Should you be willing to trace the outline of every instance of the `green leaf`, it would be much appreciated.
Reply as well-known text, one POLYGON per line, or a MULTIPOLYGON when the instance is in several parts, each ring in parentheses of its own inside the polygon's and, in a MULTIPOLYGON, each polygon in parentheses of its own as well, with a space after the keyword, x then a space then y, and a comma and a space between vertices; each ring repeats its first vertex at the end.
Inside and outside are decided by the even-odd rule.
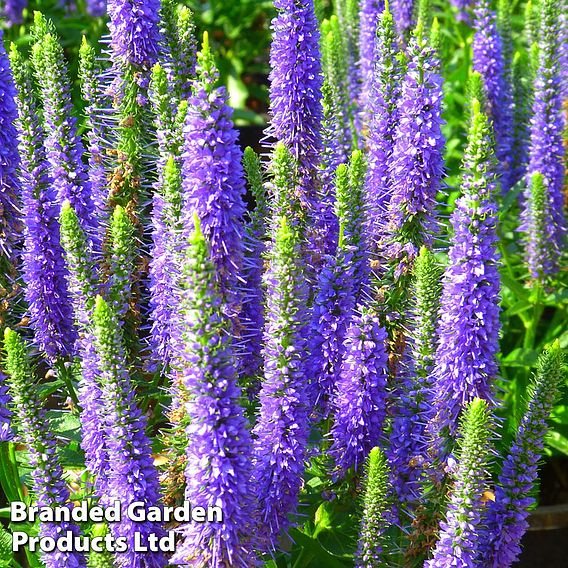
POLYGON ((551 415, 551 419, 555 422, 568 425, 568 405, 564 404, 561 404, 556 406, 553 410, 551 415))
POLYGON ((80 443, 81 441, 81 428, 80 421, 78 416, 68 411, 51 410, 47 412, 47 416, 50 422, 50 430, 55 433, 58 437, 65 438, 80 443))
POLYGON ((318 540, 310 537, 296 529, 290 529, 290 538, 300 547, 303 549, 302 564, 305 568, 316 568, 324 566, 327 568, 344 568, 347 566, 327 551, 318 540))
POLYGON ((505 311, 505 315, 510 316, 516 315, 521 313, 533 307, 531 303, 523 299, 521 299, 505 311))
POLYGON ((528 302, 529 298, 529 291, 518 282, 511 277, 505 273, 501 273, 501 280, 503 285, 510 289, 515 295, 518 299, 522 299, 528 302))
POLYGON ((565 306, 568 302, 568 288, 562 288, 550 294, 545 298, 544 302, 546 305, 559 306, 565 306))
POLYGON ((2 524, 0 524, 0 568, 9 568, 12 563, 12 536, 9 531, 6 530, 2 524))
POLYGON ((510 352, 507 356, 503 358, 502 363, 504 366, 511 367, 523 367, 530 368, 535 366, 538 358, 538 352, 532 349, 524 348, 518 348, 510 352))
POLYGON ((550 431, 545 438, 548 445, 560 452, 568 456, 568 438, 556 431, 550 431))
POLYGON ((321 531, 332 530, 333 528, 333 524, 332 519, 333 515, 331 503, 327 501, 323 501, 316 511, 314 520, 316 527, 312 537, 316 538, 321 531))
POLYGON ((241 125, 246 125, 251 124, 255 125, 264 126, 265 122, 262 116, 250 110, 243 108, 234 109, 233 118, 236 124, 241 125))
POLYGON ((37 393, 40 400, 44 400, 54 393, 65 389, 66 386, 64 381, 60 379, 56 379, 56 380, 43 383, 37 386, 37 393))
POLYGON ((560 347, 563 349, 567 348, 568 346, 568 330, 564 332, 559 338, 560 347))
POLYGON ((500 210, 500 219, 502 220, 507 218, 509 211, 517 202, 518 196, 523 188, 523 182, 519 182, 511 188, 506 194, 503 200, 500 210))

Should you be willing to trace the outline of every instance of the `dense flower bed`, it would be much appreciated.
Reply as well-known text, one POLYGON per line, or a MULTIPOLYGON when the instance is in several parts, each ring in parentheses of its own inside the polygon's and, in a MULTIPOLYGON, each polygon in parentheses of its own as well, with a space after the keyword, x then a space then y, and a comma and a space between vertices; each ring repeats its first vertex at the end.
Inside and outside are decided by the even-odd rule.
MULTIPOLYGON (((208 32, 198 39, 192 10, 171 0, 96 0, 86 6, 93 18, 108 13, 108 34, 96 45, 84 37, 78 54, 80 101, 74 108, 75 87, 55 22, 35 11, 29 52, 0 44, 0 326, 3 332, 0 380, 0 484, 7 500, 73 510, 79 500, 118 510, 116 521, 35 520, 39 538, 102 537, 121 545, 104 550, 24 550, 28 565, 150 567, 354 566, 508 567, 518 560, 535 492, 550 414, 561 415, 566 327, 565 103, 568 93, 568 26, 559 1, 528 3, 523 19, 504 1, 457 2, 438 11, 427 1, 338 0, 335 6, 309 0, 275 0, 270 54, 269 119, 262 155, 240 147, 228 90, 222 83, 208 32), (223 513, 220 520, 167 522, 157 514, 129 519, 133 507, 155 511, 185 503, 223 513), (466 73, 456 79, 446 45, 452 29, 466 34, 458 56, 466 73), (458 123, 447 107, 456 92, 465 94, 458 123), (446 142, 460 123, 466 135, 446 142)), ((0 530, 0 564, 10 565, 17 524, 0 530)), ((2 13, 12 26, 21 25, 25 5, 5 2, 2 13)), ((561 426, 548 439, 555 449, 568 448, 561 426)))

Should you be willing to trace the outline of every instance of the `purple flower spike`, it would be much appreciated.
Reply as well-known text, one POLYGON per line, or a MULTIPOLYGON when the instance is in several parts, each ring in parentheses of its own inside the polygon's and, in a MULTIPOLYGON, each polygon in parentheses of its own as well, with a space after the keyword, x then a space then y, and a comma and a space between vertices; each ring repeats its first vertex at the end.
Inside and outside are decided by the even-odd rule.
POLYGON ((488 485, 488 470, 491 452, 491 439, 494 434, 494 427, 490 409, 487 401, 475 397, 466 407, 462 418, 459 439, 458 463, 453 474, 453 485, 450 491, 445 518, 440 523, 438 539, 431 558, 425 562, 424 568, 475 568, 487 565, 481 554, 481 541, 480 536, 483 532, 483 493, 488 485))
POLYGON ((547 420, 550 414, 564 374, 562 370, 563 355, 557 343, 539 358, 537 374, 532 387, 532 393, 527 410, 522 419, 509 453, 504 461, 495 492, 495 500, 488 503, 489 507, 486 521, 488 538, 482 540, 484 564, 488 568, 509 568, 518 558, 521 552, 521 540, 529 525, 528 521, 529 509, 535 504, 534 488, 538 475, 538 466, 544 450, 544 438, 548 429, 547 420))
POLYGON ((12 26, 15 25, 23 23, 23 11, 28 5, 28 0, 6 0, 3 7, 0 11, 2 16, 6 19, 7 23, 12 26))
POLYGON ((442 94, 442 79, 439 73, 439 61, 434 50, 419 32, 410 41, 409 52, 410 59, 402 85, 401 94, 397 110, 398 114, 393 150, 389 162, 389 172, 392 195, 389 204, 388 247, 386 254, 391 260, 398 261, 395 278, 409 271, 420 247, 432 243, 433 234, 437 231, 437 222, 435 217, 436 195, 440 191, 444 168, 443 154, 445 141, 441 131, 443 121, 441 117, 442 94))
MULTIPOLYGON (((4 347, 7 354, 5 366, 10 378, 10 389, 16 413, 20 441, 25 445, 29 453, 28 464, 32 468, 31 475, 33 491, 35 495, 35 505, 40 508, 62 506, 73 507, 69 502, 70 494, 64 479, 64 472, 58 457, 56 440, 49 428, 49 422, 35 390, 34 377, 26 347, 22 338, 14 331, 6 328, 4 338, 4 347)), ((63 552, 56 549, 53 552, 41 552, 41 560, 46 568, 86 568, 86 559, 82 552, 63 552)), ((39 521, 39 533, 41 537, 51 537, 56 541, 70 531, 75 538, 80 535, 79 527, 72 522, 65 521, 56 523, 39 521)))
POLYGON ((179 374, 185 390, 190 394, 185 405, 188 420, 185 475, 186 481, 185 499, 194 505, 222 508, 223 521, 203 523, 190 522, 180 527, 183 540, 173 558, 171 563, 194 567, 223 568, 248 568, 256 565, 250 542, 254 533, 251 525, 255 522, 254 516, 252 487, 250 482, 252 465, 252 443, 247 421, 239 402, 241 391, 237 384, 237 368, 230 337, 231 323, 222 312, 222 300, 216 280, 215 268, 209 257, 207 244, 196 218, 195 229, 186 252, 183 289, 180 295, 180 310, 182 314, 181 336, 184 346, 179 374))
POLYGON ((414 15, 415 4, 414 0, 393 0, 392 5, 392 9, 394 16, 398 33, 404 37, 408 35, 415 24, 414 15))
POLYGON ((100 17, 105 15, 107 10, 107 0, 87 0, 87 10, 90 15, 94 17, 100 17))
POLYGON ((437 264, 433 253, 422 247, 414 267, 411 306, 408 321, 408 329, 407 342, 400 371, 397 375, 390 395, 392 420, 387 453, 391 475, 393 499, 399 514, 408 509, 414 509, 420 502, 420 484, 428 458, 429 438, 425 430, 431 413, 430 400, 432 387, 430 380, 434 357, 438 341, 437 330, 441 285, 442 267, 437 264))
POLYGON ((245 185, 242 164, 242 153, 237 143, 238 134, 231 119, 232 111, 227 104, 227 93, 224 87, 215 87, 218 75, 209 46, 208 36, 204 33, 203 48, 198 57, 198 80, 195 86, 194 96, 190 97, 184 133, 185 142, 182 160, 182 188, 185 200, 183 213, 184 226, 192 230, 194 212, 198 215, 216 267, 221 291, 229 301, 229 309, 234 309, 237 303, 235 289, 237 285, 242 263, 243 251, 242 245, 245 185))
POLYGON ((565 10, 559 14, 560 28, 560 38, 559 42, 560 46, 560 53, 559 57, 561 78, 561 86, 564 98, 568 98, 568 15, 565 10))
POLYGON ((174 158, 170 156, 165 164, 161 183, 154 193, 152 218, 153 228, 152 236, 153 240, 152 255, 150 263, 150 281, 149 286, 151 294, 149 302, 151 310, 152 330, 152 354, 154 358, 164 370, 168 369, 172 357, 173 341, 173 330, 177 322, 177 309, 174 291, 178 272, 180 236, 182 231, 180 222, 181 202, 181 182, 180 169, 174 158))
POLYGON ((474 0, 451 0, 451 4, 457 10, 456 19, 470 25, 472 18, 472 11, 474 4, 474 0))
POLYGON ((359 20, 360 24, 359 45, 359 65, 362 82, 361 97, 361 107, 365 108, 368 99, 373 77, 373 72, 375 57, 375 49, 377 26, 380 16, 385 7, 384 0, 362 0, 360 6, 359 20))
POLYGON ((501 37, 498 30, 496 16, 489 6, 489 0, 480 0, 475 9, 475 33, 473 43, 473 69, 481 74, 483 78, 488 105, 488 114, 492 117, 494 132, 497 158, 501 166, 500 171, 500 179, 503 192, 507 191, 510 187, 513 174, 512 153, 514 131, 513 124, 513 101, 509 82, 507 78, 501 37))
POLYGON ((270 252, 270 266, 265 278, 267 292, 264 359, 264 379, 260 395, 260 410, 255 430, 254 484, 260 510, 259 531, 263 546, 275 549, 280 534, 290 526, 289 516, 295 512, 302 481, 308 434, 308 404, 305 381, 306 333, 306 321, 309 316, 306 312, 307 296, 304 274, 299 261, 299 238, 284 217, 282 219, 270 252))
POLYGON ((43 140, 43 132, 38 122, 34 91, 27 67, 20 53, 13 45, 10 55, 15 80, 18 87, 17 103, 19 116, 17 127, 20 144, 21 164, 20 173, 24 222, 23 278, 26 284, 25 294, 29 309, 30 318, 37 343, 50 359, 67 355, 72 351, 77 336, 73 327, 73 312, 66 282, 66 271, 60 239, 57 199, 49 173, 43 140))
POLYGON ((272 119, 267 133, 277 141, 282 142, 289 148, 294 158, 298 161, 300 174, 303 181, 299 186, 303 190, 302 201, 304 208, 312 209, 315 201, 314 175, 320 159, 322 110, 321 103, 322 74, 319 52, 319 34, 317 21, 314 11, 313 0, 275 0, 274 4, 278 14, 272 23, 273 37, 270 58, 271 67, 270 82, 270 107, 272 119))
POLYGON ((3 34, 0 29, 0 75, 3 79, 0 84, 0 256, 5 256, 10 259, 13 246, 20 231, 18 215, 17 197, 19 185, 17 175, 17 171, 19 163, 18 140, 15 124, 17 117, 17 109, 15 101, 16 91, 8 58, 3 43, 3 34))
POLYGON ((122 537, 126 539, 128 550, 116 554, 117 567, 126 568, 162 568, 168 564, 162 552, 139 552, 135 550, 135 538, 139 537, 141 543, 147 545, 149 535, 164 536, 164 531, 158 522, 149 520, 136 522, 128 518, 126 511, 130 503, 141 502, 146 507, 158 507, 160 499, 158 477, 151 454, 151 442, 146 434, 146 420, 136 404, 134 391, 127 368, 120 326, 115 312, 101 297, 97 296, 93 313, 93 339, 100 370, 98 377, 101 385, 103 415, 102 420, 106 435, 106 448, 108 456, 107 478, 98 488, 102 504, 107 507, 115 501, 120 501, 122 514, 119 522, 109 524, 114 538, 122 537))
POLYGON ((243 265, 243 274, 245 282, 245 289, 243 295, 242 311, 239 318, 244 330, 241 363, 242 375, 249 386, 248 395, 256 395, 259 387, 259 379, 262 372, 262 350, 264 319, 264 292, 262 280, 264 269, 264 257, 266 249, 268 206, 260 159, 251 147, 247 147, 244 152, 243 163, 248 183, 249 190, 255 199, 255 209, 248 212, 245 239, 245 259, 243 265))
POLYGON ((109 27, 111 38, 111 45, 114 55, 120 62, 130 64, 138 68, 148 70, 157 62, 160 42, 159 21, 159 14, 160 4, 159 0, 108 0, 108 13, 110 18, 109 27))
POLYGON ((378 22, 375 50, 375 60, 368 102, 368 106, 365 111, 370 120, 367 144, 368 148, 368 169, 365 187, 368 210, 369 228, 372 247, 376 248, 379 237, 384 232, 385 216, 392 191, 388 166, 392 154, 397 118, 397 102, 400 97, 401 68, 398 59, 397 39, 392 15, 387 5, 378 22))
POLYGON ((453 241, 449 253, 449 263, 444 276, 439 325, 439 342, 433 371, 434 419, 430 424, 436 436, 440 433, 442 440, 455 434, 459 416, 465 404, 475 397, 492 400, 493 383, 498 373, 497 354, 499 347, 499 257, 496 246, 497 208, 494 198, 496 179, 491 127, 486 116, 481 112, 479 103, 475 98, 467 148, 464 155, 462 186, 463 196, 458 199, 451 220, 454 231, 453 241))
POLYGON ((62 47, 51 26, 39 12, 35 13, 34 28, 37 40, 33 47, 32 58, 36 79, 40 87, 43 106, 43 115, 46 153, 53 185, 59 204, 68 199, 77 214, 83 229, 91 238, 95 235, 94 207, 91 195, 91 189, 83 159, 84 148, 77 129, 77 123, 72 111, 72 100, 67 70, 62 47))
MULTIPOLYGON (((539 59, 534 86, 533 114, 531 122, 529 161, 527 171, 527 187, 530 187, 531 179, 536 172, 542 174, 546 192, 546 209, 548 213, 544 221, 545 240, 553 241, 555 250, 563 250, 567 229, 564 207, 563 185, 564 179, 564 151, 562 134, 564 129, 564 117, 562 105, 562 93, 559 60, 559 29, 558 10, 554 1, 543 0, 541 24, 542 33, 539 44, 539 59)), ((524 201, 524 210, 522 215, 526 223, 530 223, 530 196, 528 191, 524 201)), ((546 269, 546 273, 555 273, 558 269, 558 255, 546 269)))
POLYGON ((107 205, 108 192, 107 181, 107 173, 105 165, 104 139, 106 134, 104 126, 102 126, 100 116, 100 108, 102 104, 100 89, 100 72, 96 60, 97 55, 95 48, 89 45, 84 35, 79 53, 79 75, 81 83, 81 90, 83 99, 86 103, 85 111, 87 132, 88 172, 92 200, 99 230, 97 241, 101 243, 104 239, 104 229, 108 222, 109 213, 107 205))
POLYGON ((82 436, 81 445, 85 453, 85 461, 87 468, 96 480, 99 487, 105 477, 108 463, 106 458, 104 429, 101 421, 102 413, 101 390, 97 380, 100 373, 97 356, 95 351, 91 329, 92 313, 95 298, 98 291, 98 276, 89 241, 80 227, 79 220, 68 202, 64 202, 61 209, 60 222, 61 242, 65 250, 65 258, 67 270, 68 289, 73 302, 75 321, 80 334, 77 348, 81 361, 82 378, 79 386, 79 402, 82 408, 80 413, 82 436))
POLYGON ((345 353, 338 379, 336 392, 333 402, 335 413, 332 430, 333 444, 330 451, 334 458, 337 467, 336 476, 342 476, 351 466, 358 470, 363 464, 371 449, 381 440, 386 411, 388 365, 386 349, 387 334, 376 317, 367 312, 353 318, 346 335, 345 344, 345 353))
POLYGON ((310 358, 309 373, 313 391, 312 401, 321 409, 324 419, 329 416, 331 409, 331 401, 334 394, 344 352, 344 340, 354 307, 354 293, 353 284, 355 277, 353 269, 353 255, 340 243, 336 255, 326 257, 318 279, 317 290, 313 308, 309 347, 310 358))
POLYGON ((311 245, 313 249, 313 258, 317 259, 317 265, 318 269, 323 256, 334 254, 337 246, 339 225, 335 210, 336 202, 336 187, 337 167, 347 161, 349 153, 342 142, 344 135, 340 120, 340 113, 337 102, 334 98, 331 88, 326 79, 322 88, 323 104, 322 139, 323 145, 319 170, 320 185, 314 215, 315 219, 314 226, 315 237, 311 245))
POLYGON ((524 208, 521 215, 523 222, 518 230, 525 232, 525 259, 531 278, 538 280, 545 280, 547 275, 555 273, 558 269, 561 252, 554 236, 550 234, 551 220, 553 216, 551 200, 545 184, 544 178, 540 172, 533 172, 529 187, 525 194, 524 208))

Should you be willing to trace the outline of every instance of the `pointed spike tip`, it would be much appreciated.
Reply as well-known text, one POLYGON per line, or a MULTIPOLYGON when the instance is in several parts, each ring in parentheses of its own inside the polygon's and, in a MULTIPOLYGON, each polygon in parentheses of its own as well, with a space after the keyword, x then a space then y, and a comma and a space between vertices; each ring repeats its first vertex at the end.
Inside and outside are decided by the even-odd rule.
POLYGON ((203 234, 201 225, 201 221, 196 211, 193 212, 194 233, 194 237, 197 238, 203 238, 203 234))

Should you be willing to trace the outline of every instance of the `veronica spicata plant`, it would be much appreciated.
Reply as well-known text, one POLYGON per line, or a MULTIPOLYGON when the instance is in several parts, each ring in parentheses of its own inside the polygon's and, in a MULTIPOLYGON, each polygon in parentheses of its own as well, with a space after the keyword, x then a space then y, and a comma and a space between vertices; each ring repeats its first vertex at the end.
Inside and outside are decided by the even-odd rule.
POLYGON ((13 44, 10 53, 10 59, 18 92, 16 102, 18 109, 17 127, 21 160, 20 177, 24 226, 23 279, 26 284, 25 296, 28 306, 31 326, 34 331, 36 343, 51 360, 69 355, 73 350, 76 338, 72 308, 66 281, 66 272, 60 238, 58 202, 57 192, 51 177, 44 140, 44 131, 39 120, 39 108, 35 95, 29 66, 13 44))
POLYGON ((337 382, 333 399, 334 420, 331 432, 333 443, 330 450, 336 466, 335 477, 344 476, 348 469, 353 467, 355 471, 360 469, 373 446, 383 438, 383 429, 386 416, 387 381, 387 360, 386 345, 387 335, 378 318, 366 309, 362 314, 353 316, 345 335, 344 346, 345 353, 342 359, 341 367, 337 374, 337 382))
MULTIPOLYGON (((542 244, 546 243, 547 252, 539 267, 530 267, 540 273, 553 274, 558 270, 559 254, 565 240, 567 228, 563 205, 564 200, 562 191, 564 177, 562 132, 564 128, 565 120, 562 108, 562 92, 558 49, 560 37, 558 11, 555 3, 548 0, 542 0, 541 30, 538 55, 538 69, 535 74, 533 103, 530 133, 530 145, 527 172, 527 188, 531 183, 531 177, 538 172, 543 176, 543 183, 546 189, 544 206, 545 210, 542 231, 542 244)), ((535 230, 530 198, 528 194, 525 198, 525 208, 522 214, 525 225, 525 231, 535 230)))
POLYGON ((445 142, 441 129, 442 79, 439 73, 440 62, 435 50, 431 47, 422 26, 418 26, 409 44, 409 61, 402 83, 400 96, 397 106, 397 125, 394 135, 392 151, 388 163, 389 180, 392 187, 391 196, 388 202, 388 233, 385 239, 385 255, 395 266, 394 277, 398 278, 411 270, 415 258, 422 244, 431 245, 433 236, 437 232, 436 207, 436 197, 441 185, 444 169, 443 154, 445 142))
POLYGON ((388 0, 385 7, 385 0, 361 0, 359 18, 360 23, 359 44, 359 70, 361 77, 362 84, 360 102, 361 107, 365 109, 370 90, 372 84, 376 53, 375 48, 378 23, 382 12, 386 9, 388 10, 388 0))
POLYGON ((161 568, 167 564, 163 552, 137 552, 134 542, 136 532, 141 542, 147 544, 149 535, 164 536, 164 531, 159 522, 149 520, 136 522, 129 518, 126 512, 132 502, 141 502, 147 507, 153 506, 158 507, 160 498, 157 472, 151 456, 151 443, 145 432, 146 420, 137 406, 127 366, 121 329, 116 312, 101 296, 97 296, 93 312, 92 337, 99 364, 100 372, 98 378, 100 386, 103 411, 101 419, 105 433, 105 441, 108 463, 105 479, 98 488, 102 503, 107 506, 119 500, 122 513, 120 522, 111 523, 110 528, 114 538, 124 537, 128 544, 128 550, 117 554, 117 565, 122 567, 147 568, 161 568))
POLYGON ((79 336, 78 347, 81 363, 81 378, 78 397, 81 408, 82 447, 85 453, 85 462, 88 470, 94 477, 98 486, 102 483, 108 463, 106 451, 102 417, 102 393, 97 379, 100 369, 90 327, 95 298, 99 288, 97 269, 89 242, 70 203, 66 201, 62 205, 60 217, 61 241, 64 249, 69 292, 73 302, 74 316, 79 336))
MULTIPOLYGON (((24 341, 18 333, 6 328, 4 335, 4 348, 6 352, 5 365, 9 377, 10 393, 14 405, 20 440, 26 445, 29 453, 29 463, 32 468, 32 483, 37 507, 72 506, 69 502, 70 493, 63 476, 63 470, 58 456, 55 438, 49 428, 44 409, 38 399, 34 376, 29 356, 24 341)), ((63 565, 73 568, 86 568, 86 560, 82 552, 64 552, 57 550, 42 553, 42 561, 47 568, 59 568, 63 565)), ((40 535, 56 539, 70 531, 74 535, 80 535, 78 526, 71 522, 40 522, 40 535)))
POLYGON ((458 200, 451 220, 454 231, 449 257, 449 264, 444 275, 438 334, 439 340, 432 373, 434 417, 429 427, 442 436, 441 441, 455 435, 459 417, 465 404, 476 397, 494 401, 494 385, 498 371, 496 355, 499 349, 499 257, 496 245, 497 206, 495 202, 496 178, 491 126, 478 101, 474 99, 472 103, 472 116, 463 165, 462 187, 463 195, 458 200))
POLYGON ((307 447, 308 401, 305 385, 306 339, 305 327, 306 321, 307 288, 302 277, 299 250, 299 236, 296 230, 285 217, 279 219, 270 252, 270 266, 264 278, 267 291, 264 336, 264 376, 259 396, 260 406, 254 433, 256 437, 254 448, 254 484, 258 500, 259 514, 258 530, 265 547, 274 548, 280 535, 289 528, 291 521, 289 516, 295 513, 301 486, 307 447))
POLYGON ((438 341, 438 315, 442 290, 441 281, 443 270, 432 252, 422 246, 414 266, 411 293, 412 304, 409 315, 409 327, 406 348, 393 392, 389 393, 391 407, 392 421, 388 447, 386 452, 392 477, 392 491, 396 497, 396 504, 399 514, 412 513, 421 501, 421 483, 424 469, 429 462, 429 438, 426 428, 431 417, 432 373, 438 341))
POLYGON ((490 568, 507 568, 518 560, 521 550, 521 539, 529 526, 528 519, 529 511, 535 503, 534 488, 537 479, 539 462, 544 450, 544 440, 548 427, 547 422, 565 374, 563 354, 557 341, 553 346, 543 353, 538 360, 536 375, 533 379, 527 409, 521 420, 513 442, 502 465, 495 491, 495 499, 489 502, 482 551, 484 558, 490 568))
POLYGON ((198 55, 197 79, 194 94, 190 99, 184 130, 184 140, 182 170, 182 190, 184 195, 183 220, 184 227, 192 227, 193 213, 197 212, 211 251, 211 257, 216 267, 221 290, 227 299, 227 308, 235 310, 238 301, 236 289, 242 264, 243 252, 242 238, 243 234, 242 218, 245 210, 244 199, 245 187, 242 163, 242 153, 237 144, 238 135, 231 119, 232 111, 227 104, 226 88, 217 86, 218 74, 210 48, 208 34, 204 34, 202 51, 198 55))
POLYGON ((448 505, 444 520, 440 524, 440 533, 431 559, 424 564, 425 568, 448 568, 458 566, 464 568, 472 568, 479 565, 481 554, 479 539, 483 531, 483 493, 488 485, 488 471, 491 455, 490 444, 494 428, 489 405, 485 400, 474 398, 466 406, 461 419, 459 445, 456 469, 453 475, 453 484, 450 492, 448 505))
POLYGON ((366 199, 368 210, 368 226, 370 245, 376 252, 379 240, 384 232, 384 226, 389 203, 393 190, 389 163, 392 158, 395 132, 398 118, 397 101, 400 96, 400 84, 402 72, 393 17, 387 4, 379 18, 374 48, 373 66, 368 99, 364 111, 369 118, 368 143, 368 168, 365 185, 366 199))
POLYGON ((63 50, 55 33, 52 23, 47 21, 42 14, 36 11, 34 23, 35 42, 33 46, 32 57, 36 79, 40 87, 43 113, 43 127, 45 134, 45 147, 51 181, 57 199, 61 204, 65 199, 69 201, 77 213, 81 226, 90 238, 96 238, 96 224, 89 180, 83 160, 84 147, 77 129, 77 122, 71 111, 71 96, 67 71, 63 50))
POLYGON ((0 72, 5 79, 0 88, 0 160, 3 165, 0 174, 0 207, 2 211, 0 218, 0 256, 10 260, 13 246, 21 229, 17 211, 18 206, 17 197, 19 186, 17 171, 19 163, 18 142, 16 129, 15 125, 18 113, 15 101, 16 91, 8 58, 3 43, 3 33, 0 31, 0 72))
POLYGON ((300 175, 303 180, 301 202, 304 210, 310 210, 314 207, 315 191, 315 175, 321 149, 321 125, 322 117, 321 94, 322 83, 319 47, 319 32, 313 4, 313 0, 276 0, 275 5, 277 16, 272 22, 273 36, 270 58, 271 67, 270 80, 270 103, 271 121, 269 132, 274 139, 285 144, 298 162, 300 175))
POLYGON ((252 443, 243 409, 239 403, 241 391, 237 384, 237 366, 230 338, 231 324, 222 310, 222 301, 213 263, 197 217, 194 232, 187 248, 184 261, 185 292, 179 300, 182 317, 180 333, 184 346, 180 371, 183 387, 190 395, 185 406, 188 417, 185 476, 186 481, 185 500, 204 506, 221 506, 224 520, 219 523, 189 523, 179 528, 183 539, 171 561, 176 564, 221 568, 229 565, 244 568, 255 564, 252 547, 254 515, 251 480, 251 465, 252 443))
POLYGON ((500 181, 502 190, 506 192, 510 188, 513 171, 512 155, 513 133, 513 113, 511 87, 507 72, 503 50, 503 39, 498 29, 496 14, 491 9, 488 0, 481 0, 475 7, 475 23, 476 29, 473 46, 473 68, 481 74, 484 80, 488 108, 486 112, 492 117, 495 141, 495 152, 500 164, 500 181))

